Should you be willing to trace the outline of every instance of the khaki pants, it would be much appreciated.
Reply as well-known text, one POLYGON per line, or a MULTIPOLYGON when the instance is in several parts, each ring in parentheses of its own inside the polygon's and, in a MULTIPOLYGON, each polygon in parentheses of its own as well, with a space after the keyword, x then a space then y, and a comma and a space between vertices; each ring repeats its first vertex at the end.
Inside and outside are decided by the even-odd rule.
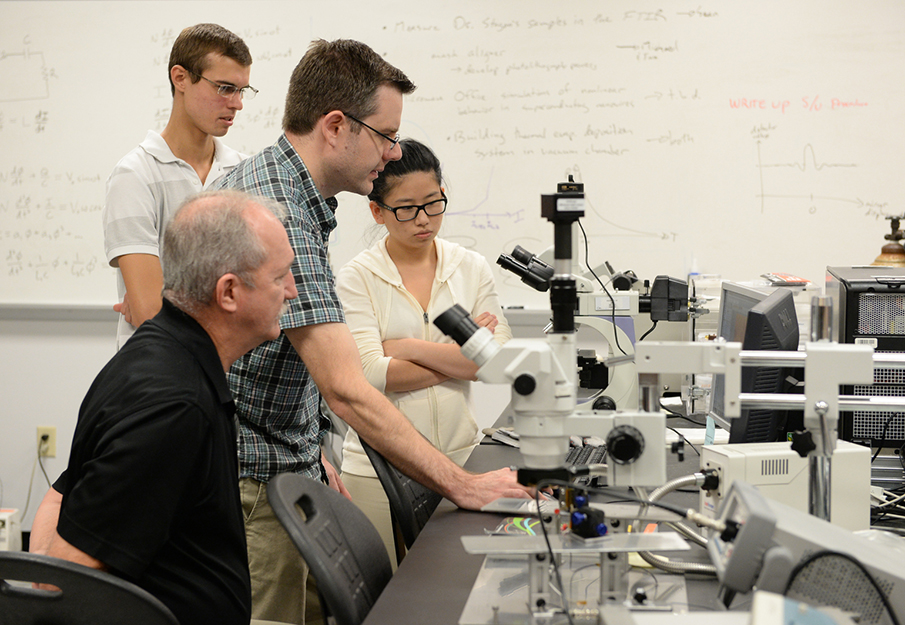
MULTIPOLYGON (((306 624, 306 581, 308 577, 308 568, 295 546, 276 517, 267 499, 266 484, 250 478, 241 478, 240 483, 240 493, 245 521, 245 527, 252 588, 252 618, 262 620, 301 625, 306 624)), ((322 620, 315 590, 309 602, 308 625, 322 620)))
POLYGON ((354 502, 376 528, 387 550, 393 572, 397 567, 397 561, 393 527, 389 504, 385 491, 378 478, 365 477, 351 474, 343 473, 341 477, 354 502))

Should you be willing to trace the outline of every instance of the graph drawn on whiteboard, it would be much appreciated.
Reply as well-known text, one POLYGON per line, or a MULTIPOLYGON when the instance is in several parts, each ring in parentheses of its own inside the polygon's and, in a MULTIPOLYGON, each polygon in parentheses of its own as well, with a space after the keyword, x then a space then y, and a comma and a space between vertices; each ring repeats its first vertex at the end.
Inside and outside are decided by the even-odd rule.
POLYGON ((769 203, 782 200, 803 207, 811 214, 817 213, 820 208, 836 204, 865 206, 871 203, 857 197, 851 197, 851 189, 855 188, 859 180, 858 163, 832 157, 832 150, 810 143, 805 144, 792 159, 771 161, 765 158, 763 142, 757 140, 757 165, 759 176, 759 195, 761 213, 765 213, 769 203))

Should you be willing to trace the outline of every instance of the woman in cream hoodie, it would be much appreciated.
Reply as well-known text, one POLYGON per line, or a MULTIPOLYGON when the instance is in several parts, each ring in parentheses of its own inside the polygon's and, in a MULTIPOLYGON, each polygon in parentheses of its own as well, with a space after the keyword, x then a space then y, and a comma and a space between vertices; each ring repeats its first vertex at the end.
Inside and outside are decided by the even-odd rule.
MULTIPOLYGON (((374 386, 384 392, 426 438, 458 464, 462 465, 480 439, 470 400, 470 386, 478 367, 462 355, 457 345, 432 324, 432 320, 455 303, 464 307, 480 326, 489 328, 501 344, 511 338, 511 331, 501 311, 490 267, 483 256, 437 237, 447 203, 438 159, 428 147, 412 139, 401 140, 402 159, 389 162, 376 180, 369 196, 371 213, 376 223, 386 226, 387 236, 357 256, 337 273, 336 285, 348 324, 357 343, 366 377, 374 386)), ((387 498, 355 432, 349 429, 343 445, 342 478, 353 499, 377 527, 395 566, 395 548, 387 498)))

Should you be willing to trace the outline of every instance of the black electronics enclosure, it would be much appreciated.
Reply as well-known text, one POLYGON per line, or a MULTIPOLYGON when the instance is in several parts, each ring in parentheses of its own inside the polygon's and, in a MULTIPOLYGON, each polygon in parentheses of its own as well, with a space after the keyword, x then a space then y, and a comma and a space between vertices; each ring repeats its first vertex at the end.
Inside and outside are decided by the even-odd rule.
MULTIPOLYGON (((839 342, 873 345, 875 353, 892 353, 905 352, 905 268, 873 266, 827 267, 826 294, 833 299, 833 319, 836 338, 839 342)), ((905 412, 856 411, 840 413, 839 435, 841 439, 875 447, 889 447, 900 449, 905 443, 905 412)), ((905 395, 905 370, 877 368, 874 372, 874 385, 844 385, 840 393, 848 395, 887 397, 905 395)))

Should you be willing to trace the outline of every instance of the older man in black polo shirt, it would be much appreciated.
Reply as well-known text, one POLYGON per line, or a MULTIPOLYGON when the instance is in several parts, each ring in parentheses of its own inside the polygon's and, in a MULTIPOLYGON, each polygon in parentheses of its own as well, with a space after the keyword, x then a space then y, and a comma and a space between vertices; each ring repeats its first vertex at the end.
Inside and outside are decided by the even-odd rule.
POLYGON ((233 191, 218 191, 191 198, 168 226, 164 247, 164 299, 162 312, 141 327, 96 378, 81 407, 68 467, 43 502, 35 522, 37 550, 123 576, 158 597, 183 624, 248 624, 250 617, 250 585, 239 491, 234 406, 224 373, 234 360, 262 342, 280 335, 278 322, 286 301, 298 295, 290 269, 294 256, 282 223, 280 205, 233 191))

